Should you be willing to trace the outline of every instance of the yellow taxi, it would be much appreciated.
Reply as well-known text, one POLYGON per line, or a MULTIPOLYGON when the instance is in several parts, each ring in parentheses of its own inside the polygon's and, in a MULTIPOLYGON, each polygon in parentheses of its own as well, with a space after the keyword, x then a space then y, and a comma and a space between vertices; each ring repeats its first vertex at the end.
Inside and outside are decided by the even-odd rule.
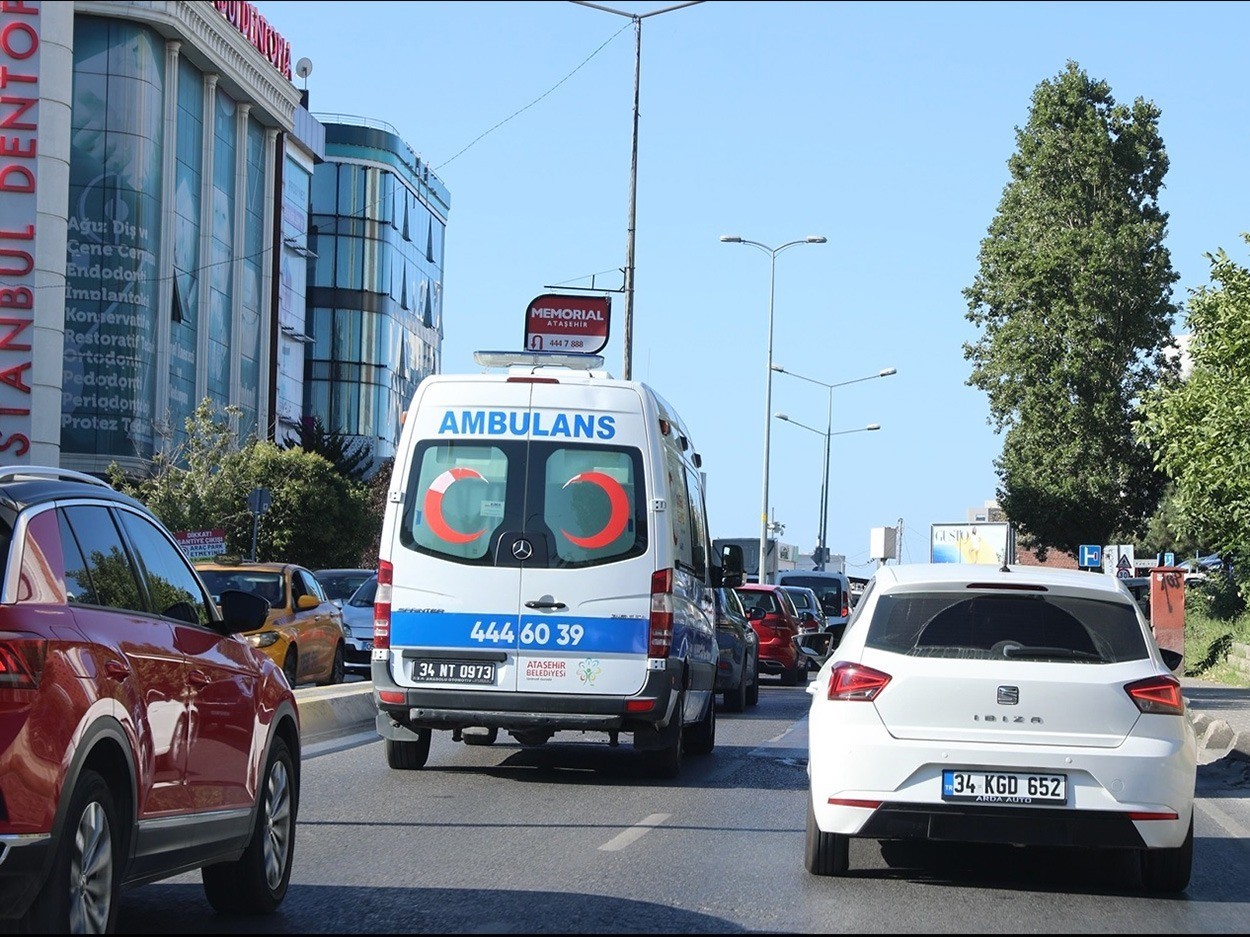
POLYGON ((237 589, 265 597, 271 607, 262 628, 241 635, 252 645, 261 649, 281 667, 292 687, 305 683, 324 685, 343 683, 345 671, 345 647, 342 612, 326 595, 314 572, 299 565, 286 563, 254 563, 198 562, 196 568, 215 600, 224 590, 237 589))

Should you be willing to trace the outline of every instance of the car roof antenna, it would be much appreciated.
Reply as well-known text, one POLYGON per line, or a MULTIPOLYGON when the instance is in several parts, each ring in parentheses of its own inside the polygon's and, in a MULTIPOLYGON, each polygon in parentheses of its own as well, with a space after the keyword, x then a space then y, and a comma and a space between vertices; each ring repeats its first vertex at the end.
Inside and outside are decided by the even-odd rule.
POLYGON ((1007 573, 1011 571, 1007 561, 1005 558, 1003 564, 999 571, 1002 572, 1007 573))

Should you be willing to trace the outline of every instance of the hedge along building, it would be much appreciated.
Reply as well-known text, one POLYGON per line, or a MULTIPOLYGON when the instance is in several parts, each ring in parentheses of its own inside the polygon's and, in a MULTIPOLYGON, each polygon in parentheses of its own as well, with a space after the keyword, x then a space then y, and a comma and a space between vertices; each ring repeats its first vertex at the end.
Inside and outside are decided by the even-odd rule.
MULTIPOLYGON (((302 333, 305 257, 297 251, 307 227, 307 198, 282 200, 283 165, 303 168, 306 193, 318 144, 316 126, 300 108, 300 92, 291 81, 290 45, 253 7, 242 2, 66 2, 11 0, 0 6, 0 464, 44 463, 100 473, 114 460, 134 471, 183 440, 186 419, 204 398, 240 408, 239 433, 273 436, 281 350, 280 306, 294 306, 281 324, 302 333)), ((302 355, 294 366, 302 381, 302 355)))

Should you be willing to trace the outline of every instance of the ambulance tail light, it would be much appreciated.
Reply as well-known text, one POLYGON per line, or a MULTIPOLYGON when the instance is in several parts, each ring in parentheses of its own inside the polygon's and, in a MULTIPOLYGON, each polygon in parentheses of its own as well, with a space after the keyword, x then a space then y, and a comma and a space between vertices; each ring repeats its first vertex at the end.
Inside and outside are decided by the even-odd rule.
POLYGON ((648 656, 652 658, 668 658, 671 648, 673 633, 673 571, 669 569, 655 571, 652 575, 651 586, 648 656))
POLYGON ((379 561, 378 582, 375 596, 373 630, 373 648, 378 649, 390 649, 391 609, 393 573, 393 565, 387 561, 379 561))

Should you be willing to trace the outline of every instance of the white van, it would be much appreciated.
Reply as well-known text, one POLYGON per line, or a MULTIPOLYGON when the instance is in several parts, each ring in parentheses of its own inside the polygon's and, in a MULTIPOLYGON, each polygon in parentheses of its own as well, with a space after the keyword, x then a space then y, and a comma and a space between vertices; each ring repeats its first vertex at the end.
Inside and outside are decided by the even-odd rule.
POLYGON ((381 539, 372 667, 378 726, 391 768, 419 769, 427 762, 432 730, 443 729, 469 744, 492 744, 503 729, 524 746, 542 745, 559 731, 604 732, 613 746, 625 732, 664 777, 677 774, 684 752, 709 753, 715 742, 714 684, 718 657, 711 590, 721 582, 707 529, 700 458, 679 415, 646 384, 608 377, 598 355, 478 351, 476 361, 501 372, 430 376, 420 383, 406 416, 393 468, 381 539))

